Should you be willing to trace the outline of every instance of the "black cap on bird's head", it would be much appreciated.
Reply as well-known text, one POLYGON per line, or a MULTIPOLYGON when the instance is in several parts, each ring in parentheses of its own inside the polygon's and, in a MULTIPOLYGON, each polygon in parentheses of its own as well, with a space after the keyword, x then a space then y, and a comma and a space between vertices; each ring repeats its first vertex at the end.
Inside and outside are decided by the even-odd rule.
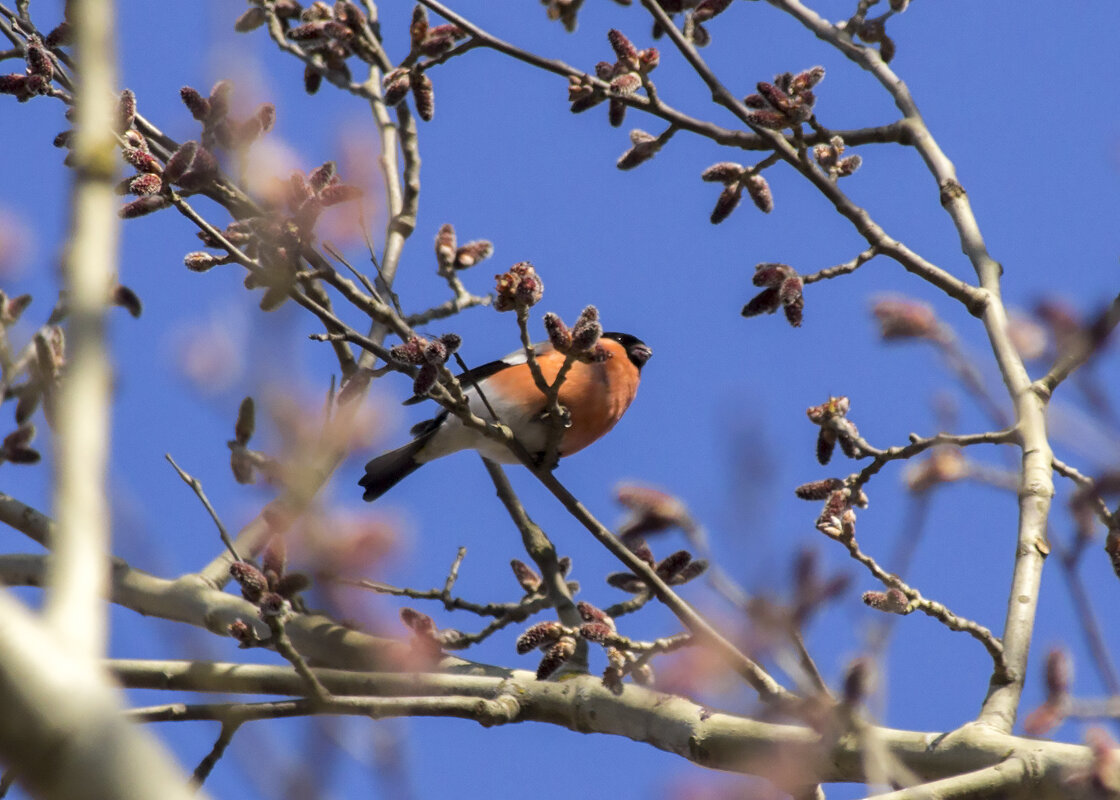
POLYGON ((651 348, 638 338, 630 334, 615 332, 604 332, 601 337, 612 339, 623 346, 631 362, 640 370, 653 354, 651 348))

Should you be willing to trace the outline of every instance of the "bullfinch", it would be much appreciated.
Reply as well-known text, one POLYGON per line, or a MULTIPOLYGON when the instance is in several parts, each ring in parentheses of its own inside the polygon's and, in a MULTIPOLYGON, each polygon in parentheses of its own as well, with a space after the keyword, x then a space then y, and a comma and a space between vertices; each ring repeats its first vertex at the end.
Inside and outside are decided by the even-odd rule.
MULTIPOLYGON (((558 400, 571 417, 559 441, 558 456, 569 456, 599 439, 615 426, 635 398, 642 368, 653 353, 649 347, 633 335, 604 331, 599 341, 599 357, 595 360, 574 362, 560 388, 558 400)), ((492 419, 479 393, 480 389, 499 419, 531 454, 543 453, 546 447, 550 423, 547 418, 545 397, 535 382, 523 350, 471 370, 458 378, 467 396, 473 413, 486 420, 492 419)), ((413 441, 369 461, 359 484, 365 489, 363 500, 375 500, 423 464, 464 449, 474 449, 487 458, 500 463, 516 463, 517 459, 506 446, 464 425, 460 419, 445 409, 441 414, 412 428, 413 441)), ((544 378, 552 384, 566 357, 548 343, 533 347, 544 378)), ((413 398, 405 403, 419 402, 421 398, 413 398)))

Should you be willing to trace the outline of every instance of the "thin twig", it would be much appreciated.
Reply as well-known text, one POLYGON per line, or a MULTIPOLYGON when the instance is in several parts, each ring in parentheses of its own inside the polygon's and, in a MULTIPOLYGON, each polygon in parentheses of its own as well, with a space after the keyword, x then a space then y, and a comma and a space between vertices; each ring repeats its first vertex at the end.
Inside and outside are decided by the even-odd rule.
POLYGON ((204 491, 200 481, 184 471, 174 460, 169 453, 164 456, 178 474, 181 479, 191 487, 210 515, 216 526, 220 537, 235 561, 241 561, 228 532, 204 491))
POLYGON ((196 787, 201 787, 227 749, 237 731, 242 723, 238 721, 222 721, 220 731, 210 752, 203 758, 195 769, 192 776, 192 784, 196 787))

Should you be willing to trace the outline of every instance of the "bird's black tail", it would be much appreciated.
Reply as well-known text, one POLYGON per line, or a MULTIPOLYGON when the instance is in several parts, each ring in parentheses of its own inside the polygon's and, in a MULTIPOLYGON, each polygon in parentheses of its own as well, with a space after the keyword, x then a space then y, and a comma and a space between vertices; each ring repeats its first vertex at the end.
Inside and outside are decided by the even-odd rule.
POLYGON ((407 444, 377 457, 368 462, 365 468, 366 473, 358 483, 365 489, 363 501, 374 501, 421 466, 421 462, 416 460, 416 456, 423 445, 423 440, 415 440, 407 444))
POLYGON ((383 454, 369 461, 365 467, 366 473, 358 483, 365 489, 362 499, 368 502, 374 501, 422 465, 417 456, 443 420, 445 415, 438 418, 415 425, 412 431, 416 438, 404 446, 383 454))

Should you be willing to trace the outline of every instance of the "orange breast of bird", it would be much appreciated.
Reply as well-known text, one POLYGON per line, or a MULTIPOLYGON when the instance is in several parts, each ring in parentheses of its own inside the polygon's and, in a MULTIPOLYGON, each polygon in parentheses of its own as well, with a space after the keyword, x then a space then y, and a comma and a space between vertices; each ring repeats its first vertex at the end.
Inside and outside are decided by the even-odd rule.
MULTIPOLYGON (((640 379, 640 372, 629 359, 624 348, 615 340, 603 339, 601 343, 609 357, 602 361, 592 363, 574 362, 560 388, 559 403, 570 411, 571 425, 565 431, 560 444, 560 455, 567 456, 583 449, 610 431, 621 418, 635 397, 640 379)), ((495 374, 488 379, 500 392, 509 396, 527 396, 526 392, 539 393, 526 366, 520 365, 495 374), (531 386, 523 385, 526 380, 531 386)), ((553 382, 564 360, 563 354, 550 350, 537 355, 542 373, 548 382, 553 382)), ((542 396, 534 414, 544 412, 545 402, 542 396)))

